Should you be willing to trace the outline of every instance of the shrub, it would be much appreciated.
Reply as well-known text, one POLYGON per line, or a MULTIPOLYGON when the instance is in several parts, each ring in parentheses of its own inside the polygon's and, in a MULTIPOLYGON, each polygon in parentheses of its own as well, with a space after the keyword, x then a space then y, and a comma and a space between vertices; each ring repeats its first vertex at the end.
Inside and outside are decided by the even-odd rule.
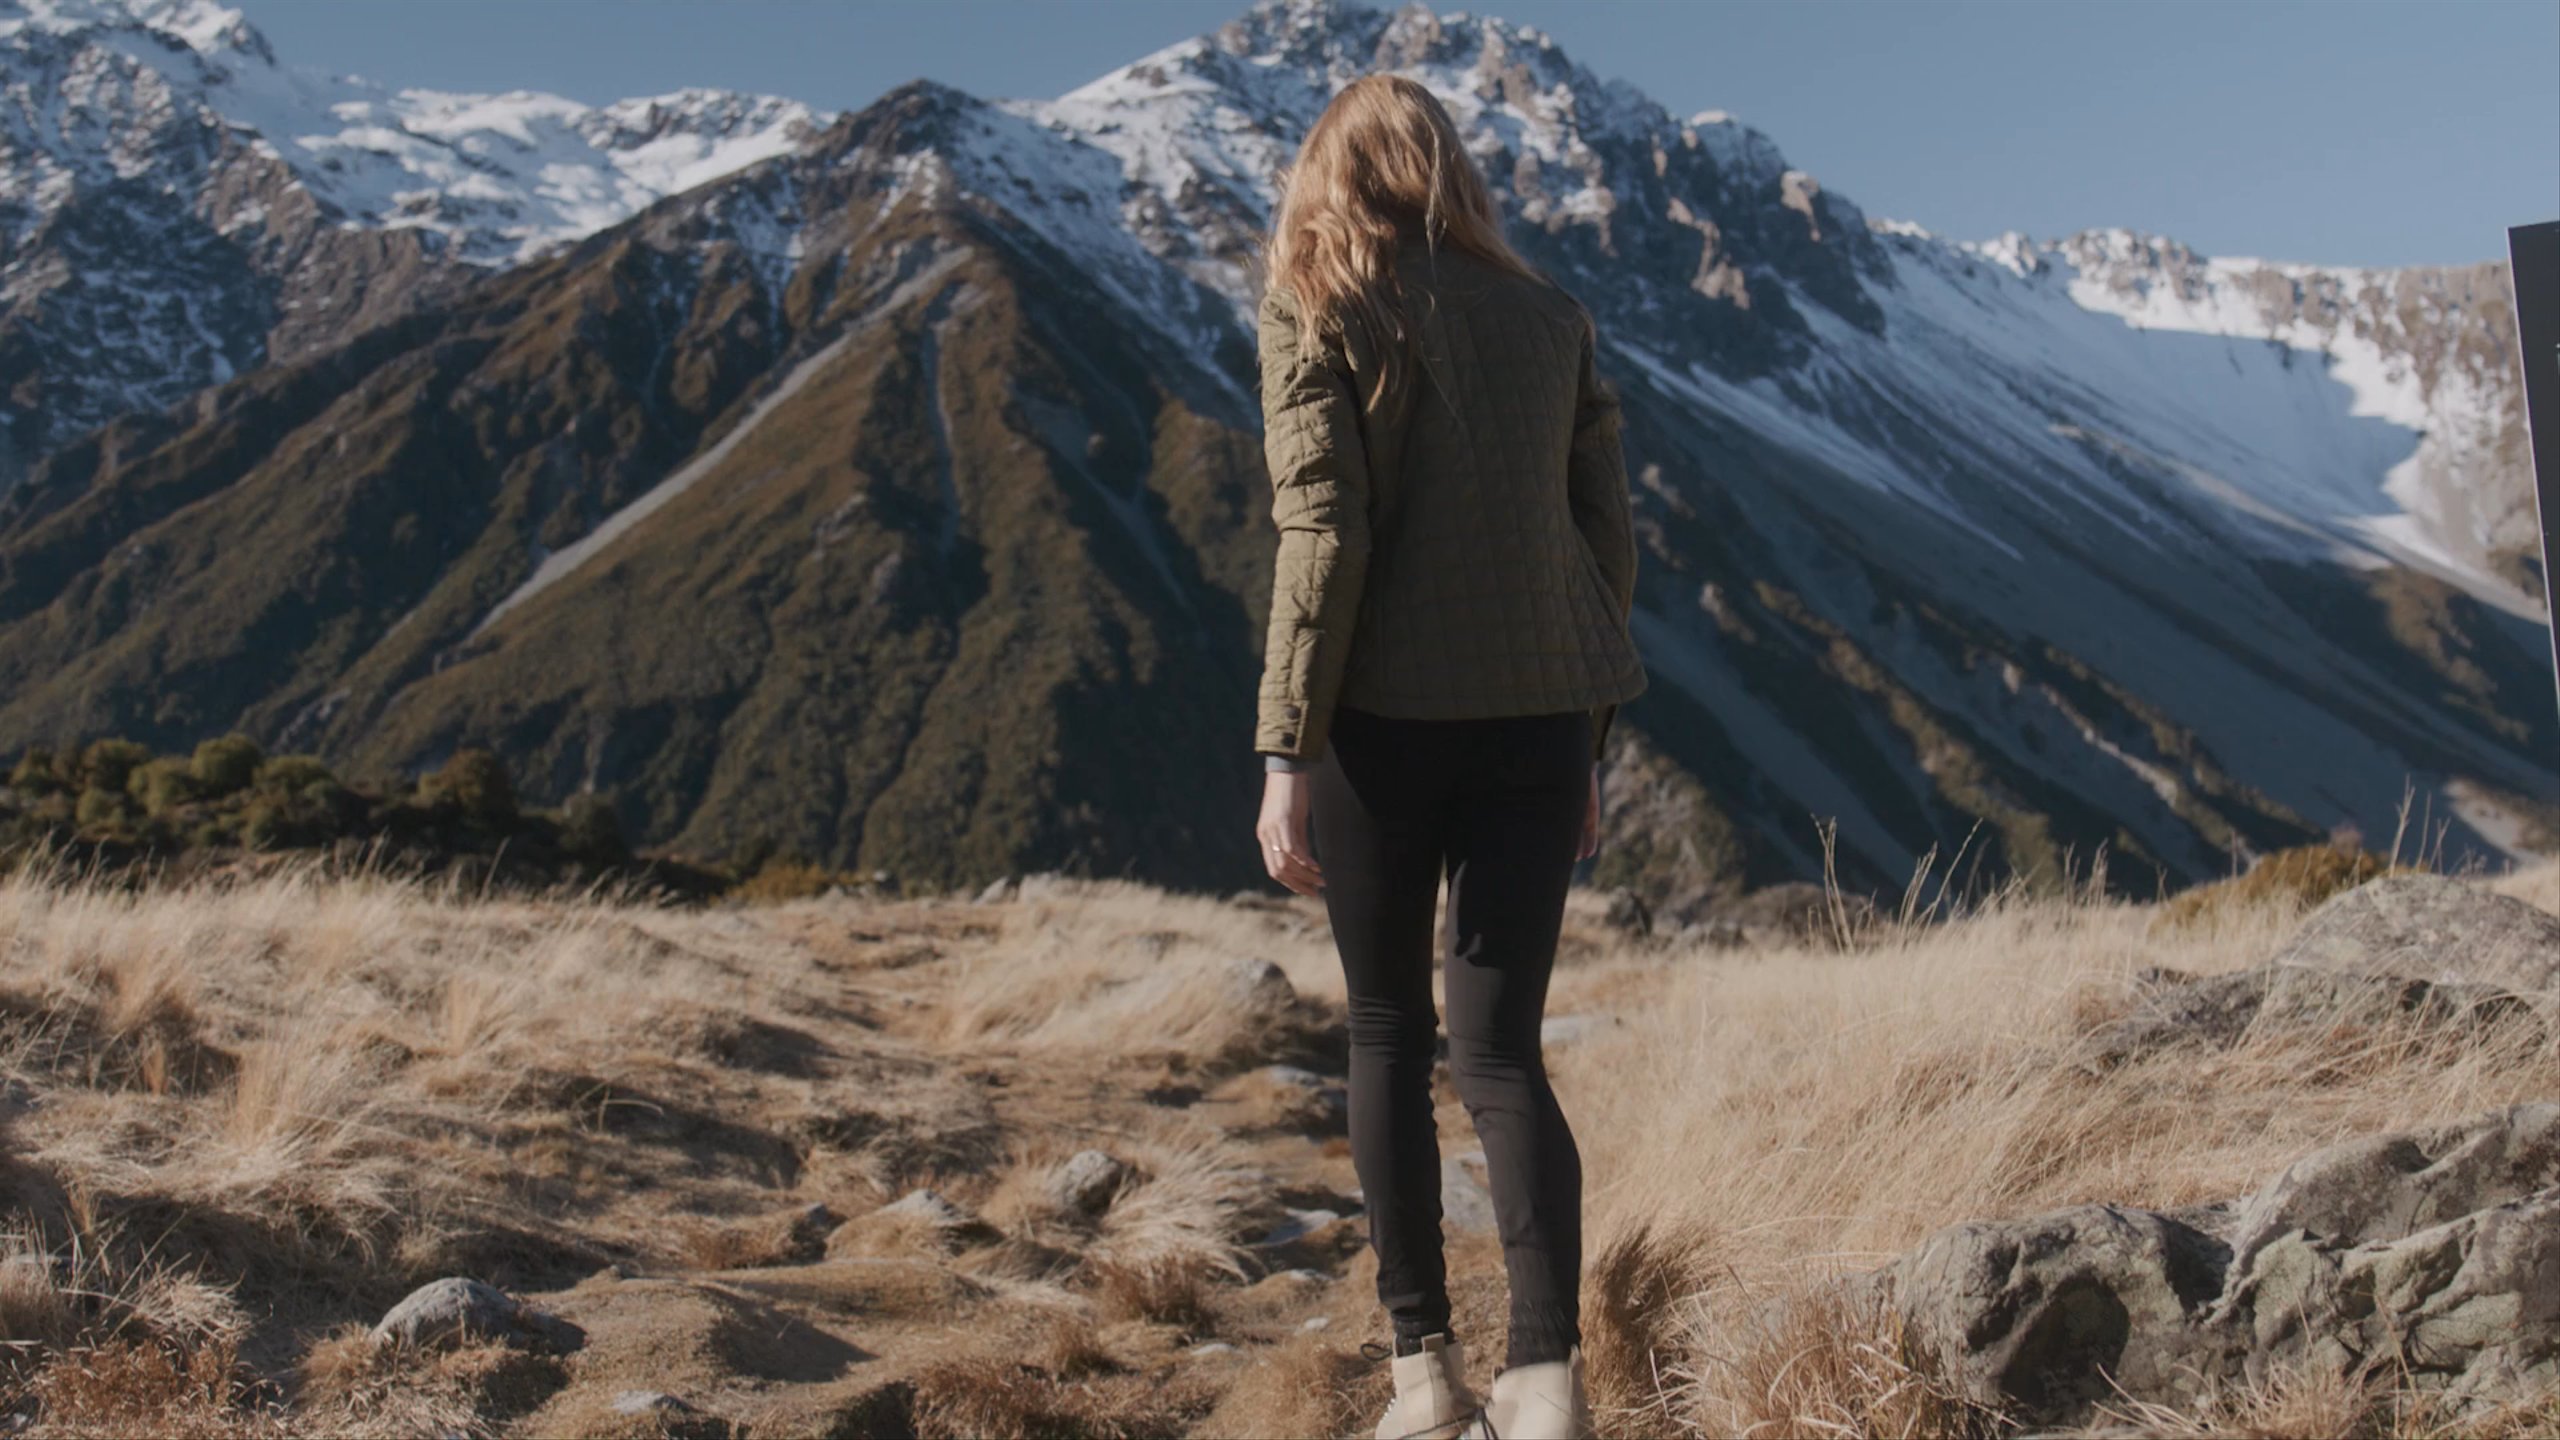
POLYGON ((120 739, 102 739, 91 744, 81 755, 79 779, 88 789, 119 793, 125 789, 133 771, 153 758, 148 748, 134 742, 120 739))
POLYGON ((286 793, 304 793, 313 785, 321 782, 336 783, 336 778, 327 766, 315 757, 303 755, 286 755, 266 758, 257 768, 255 783, 257 788, 286 793))
POLYGON ((303 812, 310 816, 315 826, 333 836, 361 827, 367 818, 368 806, 364 797, 349 789, 332 777, 324 775, 292 792, 303 812))
POLYGON ((291 842, 297 829, 285 804, 273 797, 261 796, 246 807, 240 819, 240 837, 242 843, 252 849, 269 850, 280 848, 291 842))
POLYGON ((29 747, 10 772, 9 782, 15 788, 30 794, 48 793, 60 788, 64 783, 52 751, 42 747, 29 747))
POLYGON ((153 759, 134 771, 128 781, 126 791, 151 815, 163 815, 195 799, 199 791, 193 768, 187 762, 171 758, 153 759))
POLYGON ((516 799, 502 760, 484 747, 456 751, 421 787, 433 804, 450 806, 477 823, 491 827, 505 826, 517 819, 516 799))
POLYGON ((574 797, 564 809, 560 825, 562 849, 573 858, 598 866, 619 866, 631 860, 630 851, 616 811, 603 797, 588 792, 574 797))
POLYGON ((248 737, 233 734, 201 742, 193 753, 192 768, 196 781, 207 795, 217 797, 232 794, 248 787, 256 778, 264 757, 261 747, 248 737))
POLYGON ((732 894, 748 903, 776 903, 817 897, 844 881, 839 874, 817 865, 788 859, 773 859, 733 889, 732 894))
POLYGON ((130 803, 121 789, 109 790, 93 786, 83 791, 79 799, 75 815, 78 824, 83 831, 103 830, 121 827, 130 817, 132 812, 130 803))

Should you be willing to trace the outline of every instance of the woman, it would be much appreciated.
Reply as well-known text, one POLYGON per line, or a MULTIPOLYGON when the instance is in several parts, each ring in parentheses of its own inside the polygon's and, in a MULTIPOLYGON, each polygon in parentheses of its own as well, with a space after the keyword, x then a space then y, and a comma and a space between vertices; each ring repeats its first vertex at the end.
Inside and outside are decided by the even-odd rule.
POLYGON ((1377 1435, 1581 1436, 1590 1433, 1579 1346, 1580 1168, 1574 1141, 1542 1068, 1539 1028, 1572 867, 1597 849, 1598 754, 1616 707, 1647 684, 1627 627, 1637 566, 1614 394, 1597 378, 1589 314, 1510 250, 1490 197, 1441 104, 1413 81, 1374 75, 1344 87, 1310 131, 1288 175, 1270 240, 1258 327, 1266 441, 1279 546, 1255 741, 1269 771, 1258 831, 1267 868, 1286 887, 1324 898, 1349 990, 1351 1141, 1393 1336, 1394 1401, 1377 1435), (1451 1071, 1483 1145, 1511 1293, 1507 1360, 1481 1407, 1465 1386, 1460 1341, 1449 1333, 1432 1099, 1434 909, 1444 871, 1449 892, 1445 984, 1451 1071))

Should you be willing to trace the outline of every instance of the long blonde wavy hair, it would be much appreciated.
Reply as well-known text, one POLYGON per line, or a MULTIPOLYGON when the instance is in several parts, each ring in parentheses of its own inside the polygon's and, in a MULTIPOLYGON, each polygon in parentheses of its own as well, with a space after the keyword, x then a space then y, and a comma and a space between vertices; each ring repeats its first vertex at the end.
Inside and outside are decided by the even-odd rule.
POLYGON ((1394 283, 1394 255, 1402 240, 1419 236, 1434 249, 1457 249, 1504 270, 1533 278, 1538 273, 1505 241, 1492 197, 1446 109, 1425 87, 1401 76, 1373 75, 1354 80, 1337 93, 1310 130, 1281 181, 1282 193, 1266 247, 1266 282, 1296 299, 1302 345, 1344 339, 1355 326, 1374 339, 1381 359, 1373 402, 1396 380, 1406 321, 1394 283))

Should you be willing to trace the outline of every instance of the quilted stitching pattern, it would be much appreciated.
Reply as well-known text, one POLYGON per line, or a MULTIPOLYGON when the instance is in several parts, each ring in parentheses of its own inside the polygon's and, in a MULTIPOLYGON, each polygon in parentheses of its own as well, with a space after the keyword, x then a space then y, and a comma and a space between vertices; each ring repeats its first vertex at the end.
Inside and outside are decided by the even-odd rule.
POLYGON ((1258 322, 1266 448, 1279 546, 1258 711, 1256 750, 1305 758, 1321 753, 1336 703, 1400 717, 1451 719, 1589 709, 1603 737, 1618 704, 1642 692, 1647 679, 1627 627, 1637 562, 1615 393, 1596 373, 1592 322, 1576 301, 1545 282, 1507 274, 1460 254, 1408 246, 1397 262, 1411 334, 1402 384, 1371 405, 1376 358, 1332 345, 1301 351, 1292 297, 1276 289, 1264 297, 1258 322))

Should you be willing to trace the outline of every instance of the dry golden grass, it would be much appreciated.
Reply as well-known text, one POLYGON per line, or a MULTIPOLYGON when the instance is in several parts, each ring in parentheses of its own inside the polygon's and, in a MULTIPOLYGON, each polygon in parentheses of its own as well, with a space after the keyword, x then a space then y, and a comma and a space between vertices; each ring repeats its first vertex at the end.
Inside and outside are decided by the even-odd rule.
POLYGON ((1281 990, 1255 984, 1268 960, 1180 931, 1120 932, 1113 943, 1098 944, 1071 924, 1036 934, 1029 954, 984 955, 971 961, 953 979, 955 997, 946 1021, 946 1041, 954 1047, 997 1044, 1027 1052, 1118 1057, 1169 1051, 1200 1058, 1211 1066, 1241 1066, 1287 1053, 1306 1019, 1281 990))
MULTIPOLYGON (((2560 1092, 2560 1057, 2548 1044, 2476 1044, 2409 1024, 2253 1030, 2236 1049, 2159 1054, 2096 1077, 2067 1062, 2081 1034, 2130 1006, 2135 973, 2148 965, 2212 974, 2264 961, 2300 920, 2293 903, 2213 907, 2170 934, 2154 934, 2154 910, 2083 894, 2061 902, 2001 897, 1956 924, 1875 932, 1857 954, 1784 953, 1682 966, 1612 958, 1558 976, 1557 1009, 1642 987, 1643 1005, 1620 1007, 1626 1023, 1559 1051, 1551 1061, 1586 1157, 1593 1285, 1622 1285, 1629 1275, 1690 1277, 1677 1300, 1592 1294, 1595 1376, 1622 1424, 1704 1435, 1928 1432, 1949 1419, 1925 1377, 1898 1373, 1897 1349, 1861 1325, 1822 1334, 1767 1333, 1772 1299, 1811 1296, 1821 1279, 1882 1264, 1947 1224, 2105 1200, 2161 1209, 2247 1193, 2304 1152, 2361 1134, 2442 1122, 2560 1092)), ((2549 905, 2559 887, 2548 865, 2497 887, 2549 905)))
POLYGON ((1209 1409, 1215 1395, 1197 1381, 1166 1374, 1121 1373, 1117 1367, 1096 1370, 1086 1352, 1065 1356, 1081 1368, 1071 1372, 1054 1371, 1041 1361, 1060 1357, 1046 1350, 1030 1361, 1006 1349, 957 1355, 928 1365, 914 1380, 913 1423, 920 1440, 1172 1440, 1190 1433, 1193 1423, 1209 1409))
POLYGON ((2302 1437, 2422 1437, 2426 1440, 2544 1440, 2560 1431, 2560 1395, 2458 1409, 2436 1392, 2405 1385, 2389 1373, 2359 1379, 2326 1372, 2278 1372, 2259 1384, 2215 1398, 2196 1410, 2186 1411, 2125 1400, 2100 1407, 2099 1431, 2129 1432, 2169 1440, 2298 1440, 2302 1437))
MULTIPOLYGON (((1008 905, 833 898, 682 912, 598 900, 540 903, 288 871, 244 883, 126 892, 40 872, 0 880, 0 1084, 33 1097, 0 1133, 0 1375, 48 1433, 362 1434, 791 1433, 912 1423, 922 1434, 1297 1435, 1364 1433, 1385 1393, 1384 1368, 1355 1355, 1376 1322, 1367 1254, 1248 1247, 1281 1203, 1312 1208, 1353 1183, 1340 1143, 1217 1097, 1225 1080, 1339 1025, 1340 975, 1313 902, 1176 897, 1118 882, 1048 882, 1008 905), (373 1350, 361 1330, 411 1284, 462 1272, 547 1296, 596 1338, 564 1363, 486 1347, 408 1359, 373 1350), (958 1248, 847 1229, 826 1261, 801 1220, 813 1203, 858 1221, 917 1185, 936 1187, 992 1226, 958 1248), (1098 1217, 1061 1207, 1049 1181, 1069 1155, 1102 1147, 1134 1172, 1098 1217), (624 1389, 681 1388, 698 1412, 616 1410, 624 1389)), ((1769 1304, 1890 1259, 1940 1225, 2100 1199, 2160 1207, 2241 1194, 2318 1145, 2560 1093, 2560 1058, 2371 1021, 2253 1033, 2234 1049, 2135 1059, 2100 1076, 2069 1063, 2082 1035, 2124 1013, 2146 966, 2209 974, 2261 963, 2299 923, 2302 891, 2275 886, 2156 928, 2157 906, 2005 896, 1943 924, 1874 920, 1842 947, 1700 954, 1618 938, 1577 895, 1549 1010, 1606 1019, 1550 1053, 1588 1172, 1587 1346, 1607 1434, 1949 1434, 1989 1425, 1909 1361, 1883 1317, 1769 1304)), ((2182 1415, 2125 1407, 2126 1427, 2196 1435, 2550 1433, 2553 1405, 2451 1414, 2397 1388, 2287 1378, 2182 1415)), ((1473 1235, 1452 1245, 1461 1328, 1482 1381, 1501 1348, 1497 1248, 1473 1235)), ((2560 911, 2560 865, 2488 883, 2560 911)))
POLYGON ((285 1434, 279 1418, 254 1401, 227 1346, 206 1345, 184 1350, 148 1343, 115 1341, 70 1351, 34 1375, 27 1392, 41 1418, 22 1434, 49 1440, 59 1437, 142 1437, 178 1435, 227 1439, 285 1434))
POLYGON ((1300 1335, 1258 1356, 1240 1373, 1196 1431, 1199 1435, 1249 1437, 1367 1435, 1373 1431, 1379 1407, 1390 1392, 1377 1368, 1336 1342, 1314 1335, 1300 1335))

